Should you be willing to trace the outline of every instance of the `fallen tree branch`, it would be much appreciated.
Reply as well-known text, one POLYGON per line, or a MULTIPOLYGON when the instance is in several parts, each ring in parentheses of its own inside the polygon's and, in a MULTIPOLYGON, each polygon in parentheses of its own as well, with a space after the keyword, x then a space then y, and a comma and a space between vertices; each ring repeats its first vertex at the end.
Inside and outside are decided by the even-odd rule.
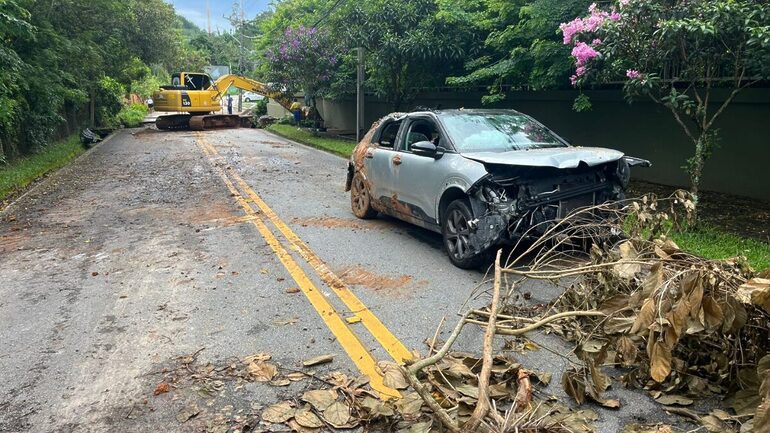
POLYGON ((500 297, 501 274, 500 259, 502 250, 498 250, 495 262, 494 283, 489 319, 483 341, 482 366, 478 381, 478 401, 471 418, 467 421, 463 427, 463 431, 472 432, 477 431, 482 420, 486 416, 490 408, 489 393, 489 380, 491 372, 493 360, 492 352, 500 297))
MULTIPOLYGON (((569 317, 581 317, 594 316, 607 317, 605 313, 598 311, 568 311, 548 316, 542 319, 522 328, 499 327, 494 331, 498 334, 505 335, 511 335, 515 336, 525 334, 553 321, 569 317)), ((468 323, 483 325, 487 325, 488 323, 468 318, 464 319, 468 323)))

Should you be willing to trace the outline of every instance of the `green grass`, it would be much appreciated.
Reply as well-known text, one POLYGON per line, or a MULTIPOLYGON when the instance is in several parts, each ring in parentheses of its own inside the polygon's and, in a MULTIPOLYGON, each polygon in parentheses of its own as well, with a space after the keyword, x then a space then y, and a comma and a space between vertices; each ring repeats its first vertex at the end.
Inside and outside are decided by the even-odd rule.
POLYGON ((305 130, 299 129, 296 126, 284 124, 274 124, 267 127, 267 130, 288 139, 313 147, 344 157, 349 158, 356 145, 353 141, 315 136, 311 133, 305 130))
POLYGON ((745 238, 734 234, 723 232, 716 228, 703 225, 695 229, 670 233, 670 238, 682 249, 709 259, 724 259, 741 255, 746 257, 753 268, 759 271, 770 268, 770 244, 757 240, 745 238))
POLYGON ((13 193, 22 189, 40 177, 64 166, 85 151, 79 140, 78 136, 74 135, 68 139, 45 147, 38 153, 12 161, 5 165, 0 165, 0 200, 3 200, 13 193))

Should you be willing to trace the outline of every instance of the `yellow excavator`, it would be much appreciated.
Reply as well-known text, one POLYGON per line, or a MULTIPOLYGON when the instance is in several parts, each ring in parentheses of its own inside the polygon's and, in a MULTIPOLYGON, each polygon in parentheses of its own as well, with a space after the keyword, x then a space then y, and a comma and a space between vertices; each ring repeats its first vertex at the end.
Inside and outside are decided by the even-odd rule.
POLYGON ((200 73, 181 72, 173 75, 171 85, 165 85, 158 91, 153 94, 154 110, 162 112, 176 112, 177 114, 166 115, 158 117, 156 121, 156 128, 168 130, 181 129, 202 130, 216 128, 238 127, 251 121, 250 117, 246 116, 223 114, 210 114, 221 110, 221 100, 231 86, 247 91, 257 93, 274 100, 289 110, 293 101, 291 97, 279 91, 272 89, 267 85, 239 75, 232 74, 224 75, 214 81, 208 74, 200 73))

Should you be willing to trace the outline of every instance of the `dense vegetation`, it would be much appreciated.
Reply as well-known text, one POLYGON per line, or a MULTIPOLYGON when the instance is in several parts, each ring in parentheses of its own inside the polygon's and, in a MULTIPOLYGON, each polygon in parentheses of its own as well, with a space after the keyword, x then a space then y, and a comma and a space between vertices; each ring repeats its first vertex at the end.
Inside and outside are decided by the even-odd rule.
POLYGON ((209 35, 175 14, 173 7, 163 0, 106 0, 41 2, 32 0, 0 0, 0 143, 0 164, 37 151, 57 139, 67 136, 83 125, 114 126, 120 123, 134 127, 142 112, 139 107, 130 105, 126 97, 130 92, 146 99, 161 84, 170 82, 169 72, 180 70, 201 70, 204 65, 215 64, 232 65, 237 57, 235 43, 229 34, 209 35))

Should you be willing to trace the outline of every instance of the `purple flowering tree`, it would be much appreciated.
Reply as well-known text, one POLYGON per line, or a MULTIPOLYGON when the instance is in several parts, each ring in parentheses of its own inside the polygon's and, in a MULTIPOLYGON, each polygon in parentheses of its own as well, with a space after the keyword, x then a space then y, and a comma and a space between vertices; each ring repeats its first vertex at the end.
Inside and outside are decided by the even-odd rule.
MULTIPOLYGON (((591 5, 586 16, 577 18, 560 26, 564 44, 571 45, 576 70, 570 79, 573 86, 580 88, 591 84, 622 83, 625 95, 630 101, 643 96, 667 107, 694 147, 694 152, 685 165, 691 181, 691 190, 696 200, 705 162, 719 141, 719 132, 714 123, 740 91, 770 76, 770 4, 760 0, 619 0, 601 8, 591 5)), ((590 108, 590 100, 582 94, 575 101, 575 110, 590 108)))
POLYGON ((327 33, 312 27, 300 26, 296 28, 287 27, 283 34, 272 47, 267 50, 266 57, 269 68, 269 81, 286 88, 288 92, 295 93, 301 91, 315 104, 315 95, 328 84, 332 73, 338 62, 336 47, 327 33))

